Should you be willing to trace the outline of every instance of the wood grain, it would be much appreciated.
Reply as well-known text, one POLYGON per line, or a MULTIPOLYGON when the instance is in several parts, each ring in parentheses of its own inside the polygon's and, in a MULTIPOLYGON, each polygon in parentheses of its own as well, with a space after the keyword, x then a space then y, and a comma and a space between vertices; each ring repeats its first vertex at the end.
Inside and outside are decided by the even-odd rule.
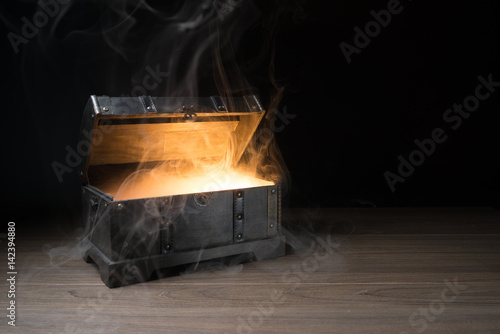
POLYGON ((89 157, 89 165, 122 164, 138 162, 206 158, 216 156, 221 157, 225 154, 230 135, 236 128, 238 121, 229 121, 227 122, 210 122, 176 123, 105 125, 100 125, 96 131, 102 138, 94 140, 89 157))
MULTIPOLYGON (((288 256, 266 261, 241 264, 216 261, 185 267, 179 275, 116 289, 109 289, 101 283, 96 267, 81 260, 77 239, 79 232, 64 228, 43 232, 43 225, 29 230, 19 228, 17 249, 18 279, 17 291, 18 319, 15 330, 7 328, 5 319, 0 324, 0 331, 30 333, 150 333, 154 332, 177 333, 499 333, 500 324, 500 212, 487 208, 404 208, 364 209, 289 210, 285 217, 290 224, 287 233, 291 245, 288 256)), ((7 291, 3 281, 0 290, 7 291)))

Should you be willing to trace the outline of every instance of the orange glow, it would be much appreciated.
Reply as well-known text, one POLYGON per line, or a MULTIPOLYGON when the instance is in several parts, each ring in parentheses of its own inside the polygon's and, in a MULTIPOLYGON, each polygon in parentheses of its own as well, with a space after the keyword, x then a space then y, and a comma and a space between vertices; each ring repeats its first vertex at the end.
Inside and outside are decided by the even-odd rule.
MULTIPOLYGON (((265 111, 252 112, 199 114, 197 122, 189 122, 183 119, 181 114, 161 115, 161 122, 123 123, 117 122, 126 118, 119 116, 106 116, 112 125, 101 124, 95 134, 89 159, 89 184, 110 195, 115 201, 199 193, 267 186, 272 186, 280 173, 277 155, 269 141, 262 140, 269 138, 269 132, 264 131, 257 133, 264 145, 258 146, 254 135, 265 111)), ((148 115, 148 120, 155 116, 148 115)))
POLYGON ((155 197, 207 192, 265 186, 273 185, 274 183, 264 180, 255 178, 251 176, 235 170, 229 170, 209 173, 208 175, 196 175, 192 176, 186 175, 164 175, 153 170, 149 171, 138 171, 127 178, 114 196, 114 200, 124 200, 155 197))

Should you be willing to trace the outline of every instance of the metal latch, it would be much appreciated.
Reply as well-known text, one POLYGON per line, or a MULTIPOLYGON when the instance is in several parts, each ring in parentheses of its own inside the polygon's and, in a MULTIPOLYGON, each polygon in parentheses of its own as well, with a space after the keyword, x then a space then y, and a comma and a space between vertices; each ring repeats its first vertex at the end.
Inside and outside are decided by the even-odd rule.
POLYGON ((184 106, 182 108, 182 112, 184 112, 184 119, 194 121, 196 121, 197 117, 198 117, 195 111, 194 105, 191 105, 189 109, 184 106))

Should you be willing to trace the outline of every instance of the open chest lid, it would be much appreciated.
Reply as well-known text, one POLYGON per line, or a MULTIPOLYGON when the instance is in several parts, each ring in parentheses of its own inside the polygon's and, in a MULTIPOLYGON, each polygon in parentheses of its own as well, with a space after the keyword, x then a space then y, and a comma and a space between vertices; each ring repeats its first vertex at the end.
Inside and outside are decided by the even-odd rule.
POLYGON ((113 166, 118 171, 123 166, 136 165, 140 163, 160 163, 166 161, 181 161, 189 159, 205 159, 215 161, 221 161, 231 154, 231 163, 236 165, 244 152, 265 112, 256 96, 251 95, 242 97, 228 98, 215 96, 200 98, 156 97, 143 96, 137 97, 123 97, 91 96, 85 109, 82 121, 79 146, 89 149, 82 157, 82 162, 78 168, 83 184, 90 184, 89 171, 104 166, 113 166))

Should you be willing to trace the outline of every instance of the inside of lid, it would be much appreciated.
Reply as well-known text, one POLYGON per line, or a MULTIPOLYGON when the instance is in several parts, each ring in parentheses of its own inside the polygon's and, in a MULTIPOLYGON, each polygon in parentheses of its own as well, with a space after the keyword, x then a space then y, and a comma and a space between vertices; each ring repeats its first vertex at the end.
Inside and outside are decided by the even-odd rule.
POLYGON ((252 173, 236 166, 265 112, 251 112, 249 113, 213 114, 199 114, 195 121, 183 119, 182 114, 170 114, 166 116, 137 118, 114 116, 100 119, 96 123, 88 163, 88 172, 89 184, 112 196, 116 200, 121 200, 214 191, 272 185, 272 182, 259 179, 252 173))

